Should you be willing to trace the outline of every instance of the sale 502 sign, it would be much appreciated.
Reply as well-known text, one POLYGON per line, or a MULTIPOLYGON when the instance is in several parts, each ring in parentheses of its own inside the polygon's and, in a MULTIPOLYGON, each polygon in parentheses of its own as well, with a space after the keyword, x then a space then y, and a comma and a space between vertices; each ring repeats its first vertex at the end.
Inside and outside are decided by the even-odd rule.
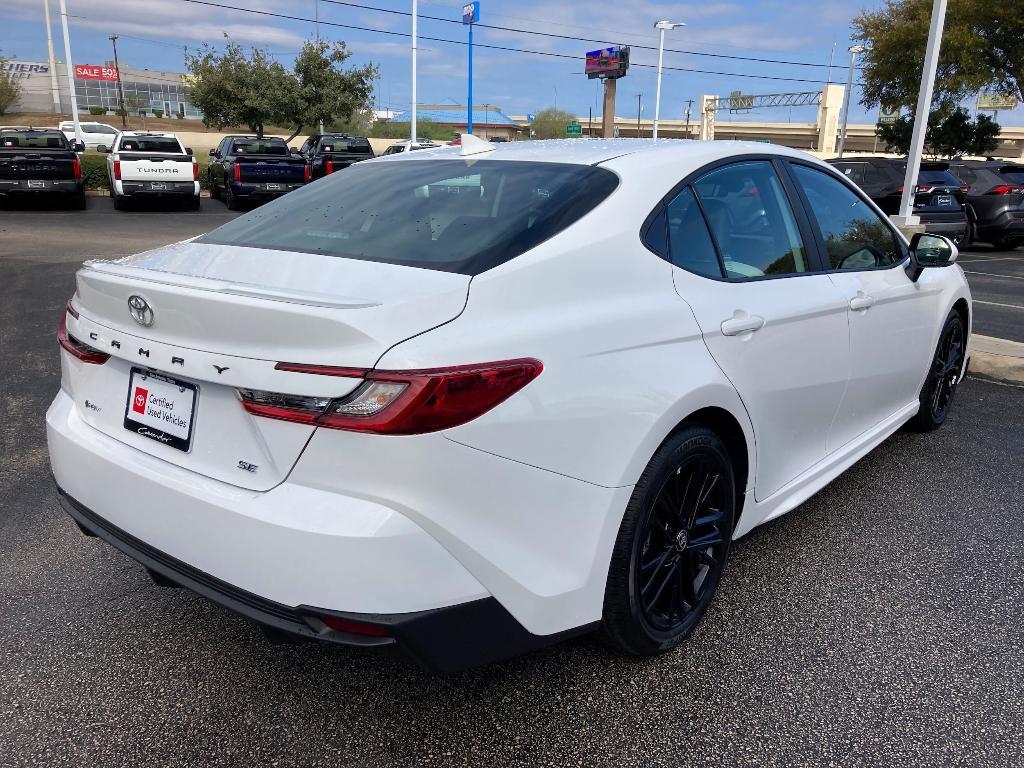
POLYGON ((116 81, 118 78, 118 71, 116 67, 92 65, 75 65, 75 78, 80 79, 97 80, 116 81))

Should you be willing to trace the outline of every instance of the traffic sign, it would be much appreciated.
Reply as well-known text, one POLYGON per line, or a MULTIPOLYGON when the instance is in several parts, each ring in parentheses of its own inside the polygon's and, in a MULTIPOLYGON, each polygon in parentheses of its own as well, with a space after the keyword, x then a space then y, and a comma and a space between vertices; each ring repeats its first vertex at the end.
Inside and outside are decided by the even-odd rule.
POLYGON ((582 125, 576 121, 574 121, 567 125, 565 131, 567 136, 582 136, 582 125))
POLYGON ((478 1, 464 4, 462 9, 463 15, 463 24, 472 24, 479 23, 480 17, 480 4, 478 1))

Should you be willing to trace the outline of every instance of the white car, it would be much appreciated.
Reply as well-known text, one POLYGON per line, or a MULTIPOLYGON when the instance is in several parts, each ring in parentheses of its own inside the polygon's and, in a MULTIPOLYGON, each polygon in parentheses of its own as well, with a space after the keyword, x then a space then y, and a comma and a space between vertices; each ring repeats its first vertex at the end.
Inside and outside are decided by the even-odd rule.
POLYGON ((122 209, 126 201, 147 198, 169 199, 183 201, 190 210, 200 210, 199 168, 190 148, 185 148, 175 134, 135 131, 119 132, 110 148, 106 164, 110 193, 116 209, 122 209))
POLYGON ((426 139, 419 139, 414 142, 410 140, 401 141, 391 145, 385 149, 381 156, 384 156, 428 149, 436 149, 441 147, 442 145, 432 140, 426 139))
POLYGON ((394 647, 436 670, 461 669, 598 628, 628 653, 649 655, 673 647, 695 627, 719 585, 733 539, 799 505, 906 423, 930 431, 945 421, 964 371, 972 310, 969 289, 948 239, 924 234, 908 244, 870 200, 831 167, 797 150, 735 142, 563 141, 500 144, 465 139, 462 147, 360 162, 197 238, 115 261, 87 261, 60 322, 62 386, 47 414, 49 453, 61 503, 78 524, 144 564, 159 582, 180 584, 277 630, 347 645, 394 647))
MULTIPOLYGON (((80 121, 80 127, 82 134, 82 141, 86 147, 94 149, 100 146, 110 148, 119 130, 111 125, 101 123, 80 121)), ((74 121, 64 121, 59 124, 59 129, 73 143, 76 139, 74 121)))

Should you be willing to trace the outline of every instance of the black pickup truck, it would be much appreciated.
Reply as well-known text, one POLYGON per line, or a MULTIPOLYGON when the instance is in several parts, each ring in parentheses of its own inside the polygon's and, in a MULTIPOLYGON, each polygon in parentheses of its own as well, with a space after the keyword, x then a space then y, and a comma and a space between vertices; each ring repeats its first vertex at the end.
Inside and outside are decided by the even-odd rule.
POLYGON ((303 144, 299 151, 309 164, 312 179, 317 179, 347 167, 356 162, 375 157, 369 142, 365 137, 357 137, 346 134, 323 134, 310 136, 303 144))
POLYGON ((0 129, 0 195, 4 198, 23 195, 60 194, 68 198, 74 208, 84 209, 86 204, 81 164, 76 152, 85 150, 80 141, 72 145, 60 130, 53 129, 9 129, 0 129))
POLYGON ((238 210, 244 201, 262 201, 280 196, 301 187, 310 180, 309 166, 304 158, 294 151, 280 138, 258 138, 253 136, 231 135, 224 138, 217 148, 210 150, 211 160, 208 167, 208 179, 211 195, 215 199, 223 199, 230 210, 238 210))

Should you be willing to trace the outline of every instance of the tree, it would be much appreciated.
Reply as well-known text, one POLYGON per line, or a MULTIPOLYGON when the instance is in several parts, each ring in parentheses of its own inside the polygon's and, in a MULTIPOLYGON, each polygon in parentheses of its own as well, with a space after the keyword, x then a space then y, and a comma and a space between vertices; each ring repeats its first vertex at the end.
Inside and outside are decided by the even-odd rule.
MULTIPOLYGON (((1024 101, 1024 6, 1020 0, 959 0, 949 4, 938 64, 934 100, 936 104, 955 105, 981 91, 1014 96, 1024 101)), ((883 7, 874 11, 863 11, 853 19, 853 39, 870 47, 863 55, 862 104, 870 109, 880 104, 911 107, 916 106, 933 0, 887 0, 883 7)))
POLYGON ((0 115, 5 114, 10 107, 17 101, 21 93, 21 86, 12 73, 5 70, 2 66, 7 61, 0 51, 0 115))
MULTIPOLYGON (((411 135, 411 122, 377 121, 371 128, 369 135, 375 138, 409 139, 411 135)), ((452 126, 440 125, 428 119, 417 119, 417 139, 430 139, 438 141, 449 141, 455 139, 456 133, 452 126)))
POLYGON ((553 108, 547 108, 537 113, 530 127, 534 138, 541 139, 566 138, 566 126, 575 120, 575 116, 570 113, 553 108))
POLYGON ((374 80, 378 75, 377 69, 371 65, 345 70, 341 67, 352 54, 341 41, 331 44, 325 41, 316 43, 307 41, 295 61, 294 75, 297 81, 297 90, 294 102, 282 117, 282 122, 294 125, 295 129, 289 141, 305 127, 352 120, 353 115, 369 110, 374 80))
MULTIPOLYGON (((992 119, 981 113, 973 121, 968 112, 961 108, 942 107, 933 111, 929 116, 924 149, 925 153, 933 157, 951 158, 963 155, 985 156, 995 149, 1000 128, 992 119)), ((897 151, 904 154, 909 152, 914 120, 910 115, 903 115, 893 124, 878 124, 876 133, 890 151, 897 151)))
POLYGON ((219 54, 206 43, 197 54, 186 54, 186 62, 192 81, 188 89, 188 98, 203 114, 204 125, 220 130, 230 125, 245 125, 261 139, 266 125, 297 113, 299 82, 281 64, 271 59, 267 51, 254 47, 248 56, 239 44, 228 41, 224 54, 219 54))

